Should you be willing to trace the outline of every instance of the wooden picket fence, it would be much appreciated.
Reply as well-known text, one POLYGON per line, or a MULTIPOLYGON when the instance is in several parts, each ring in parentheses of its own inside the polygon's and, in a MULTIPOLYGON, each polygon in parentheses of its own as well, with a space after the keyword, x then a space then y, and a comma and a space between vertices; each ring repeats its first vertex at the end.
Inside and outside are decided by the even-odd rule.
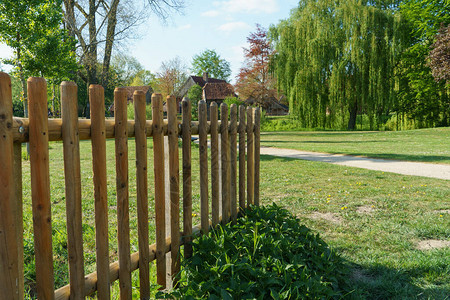
POLYGON ((260 109, 239 107, 239 119, 236 105, 231 105, 229 115, 227 104, 220 105, 220 123, 217 104, 210 105, 210 121, 207 121, 207 108, 204 100, 199 103, 199 122, 191 122, 191 103, 187 100, 182 100, 182 123, 177 120, 175 97, 167 97, 168 119, 163 119, 163 100, 161 94, 152 94, 152 120, 145 120, 145 94, 140 91, 134 92, 135 120, 127 120, 127 98, 125 88, 117 88, 114 93, 115 120, 105 120, 104 94, 102 86, 92 85, 89 89, 91 120, 77 118, 77 85, 72 82, 62 82, 61 87, 62 119, 47 119, 47 88, 44 78, 28 78, 29 119, 12 117, 11 81, 7 73, 0 73, 0 299, 24 299, 24 270, 22 180, 22 143, 29 142, 30 152, 31 188, 36 274, 37 299, 81 299, 96 292, 99 299, 110 299, 110 284, 119 279, 120 299, 132 299, 131 273, 139 268, 141 300, 150 298, 149 263, 156 260, 157 283, 166 288, 166 253, 171 252, 171 274, 174 281, 180 269, 180 246, 184 244, 184 256, 192 255, 191 239, 198 233, 208 233, 209 227, 224 222, 235 221, 240 210, 251 204, 259 205, 259 173, 260 109), (63 145, 67 225, 68 259, 70 284, 54 291, 50 178, 49 167, 49 141, 63 140, 63 145), (115 138, 118 261, 111 263, 109 259, 106 154, 106 141, 110 138, 115 138), (95 201, 96 261, 96 272, 84 275, 82 223, 82 201, 95 201), (133 136, 136 144, 136 176, 138 224, 138 252, 131 254, 129 214, 128 140, 133 136), (201 225, 192 227, 191 136, 197 134, 199 139, 201 225), (94 199, 83 199, 81 192, 80 157, 79 141, 89 139, 92 143, 94 199), (147 137, 153 137, 156 244, 149 244, 149 219, 147 169, 147 137), (165 191, 164 136, 168 136, 170 189, 165 191), (171 237, 166 238, 165 217, 165 195, 170 192, 171 237), (182 188, 180 193, 178 137, 182 136, 182 188), (180 198, 182 198, 183 224, 180 225, 180 198), (210 138, 210 164, 208 160, 208 134, 210 138), (211 181, 207 181, 209 165, 211 181))

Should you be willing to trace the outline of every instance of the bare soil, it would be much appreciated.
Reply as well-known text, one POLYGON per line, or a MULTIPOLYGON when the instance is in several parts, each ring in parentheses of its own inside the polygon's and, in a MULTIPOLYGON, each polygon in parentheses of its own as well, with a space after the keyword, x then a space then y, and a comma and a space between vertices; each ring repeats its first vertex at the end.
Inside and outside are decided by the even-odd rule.
POLYGON ((430 240, 426 240, 420 241, 417 245, 417 249, 420 250, 425 250, 438 249, 443 248, 450 247, 450 241, 444 240, 438 240, 428 239, 430 240))

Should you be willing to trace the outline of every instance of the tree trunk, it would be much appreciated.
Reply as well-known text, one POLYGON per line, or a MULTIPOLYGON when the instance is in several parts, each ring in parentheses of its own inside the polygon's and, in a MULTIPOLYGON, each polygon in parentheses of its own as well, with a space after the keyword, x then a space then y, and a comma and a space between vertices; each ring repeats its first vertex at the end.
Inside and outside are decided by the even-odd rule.
POLYGON ((115 36, 115 32, 117 21, 117 9, 119 4, 119 0, 113 0, 110 10, 108 14, 108 21, 106 38, 105 47, 105 51, 103 63, 102 75, 101 80, 102 78, 102 85, 105 89, 108 84, 109 77, 108 76, 113 45, 115 36))
POLYGON ((357 101, 354 101, 352 105, 349 107, 349 111, 350 115, 348 123, 348 130, 355 130, 356 124, 357 111, 358 109, 357 101))

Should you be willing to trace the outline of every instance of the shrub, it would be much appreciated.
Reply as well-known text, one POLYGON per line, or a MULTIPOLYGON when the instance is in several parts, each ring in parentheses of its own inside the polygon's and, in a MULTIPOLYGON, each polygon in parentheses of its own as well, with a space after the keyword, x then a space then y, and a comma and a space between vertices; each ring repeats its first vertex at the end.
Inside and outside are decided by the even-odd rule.
POLYGON ((253 207, 245 212, 244 216, 238 220, 236 225, 228 224, 224 226, 219 226, 212 230, 210 235, 205 235, 198 238, 192 243, 194 252, 191 258, 184 260, 179 289, 165 295, 166 298, 197 299, 201 298, 213 299, 321 299, 340 298, 348 293, 349 289, 346 280, 347 269, 340 257, 328 247, 326 243, 287 211, 274 204, 268 207, 253 207))

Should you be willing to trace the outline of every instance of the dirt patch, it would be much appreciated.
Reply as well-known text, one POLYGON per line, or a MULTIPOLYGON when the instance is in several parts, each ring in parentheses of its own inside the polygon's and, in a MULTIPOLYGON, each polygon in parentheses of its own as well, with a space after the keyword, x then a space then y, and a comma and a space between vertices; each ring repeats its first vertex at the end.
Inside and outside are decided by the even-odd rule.
POLYGON ((328 221, 333 223, 338 224, 342 223, 343 220, 342 219, 337 213, 329 213, 312 212, 314 213, 310 214, 310 218, 317 220, 321 220, 320 219, 328 221))
POLYGON ((434 213, 443 214, 450 214, 450 209, 446 209, 442 210, 435 210, 434 213))
POLYGON ((443 248, 450 247, 450 241, 444 240, 437 240, 429 239, 431 240, 426 240, 420 241, 417 245, 417 249, 420 250, 425 250, 438 249, 443 248))
POLYGON ((366 205, 364 206, 359 206, 356 210, 357 213, 362 214, 368 214, 370 215, 374 213, 375 212, 375 208, 372 206, 366 205))

